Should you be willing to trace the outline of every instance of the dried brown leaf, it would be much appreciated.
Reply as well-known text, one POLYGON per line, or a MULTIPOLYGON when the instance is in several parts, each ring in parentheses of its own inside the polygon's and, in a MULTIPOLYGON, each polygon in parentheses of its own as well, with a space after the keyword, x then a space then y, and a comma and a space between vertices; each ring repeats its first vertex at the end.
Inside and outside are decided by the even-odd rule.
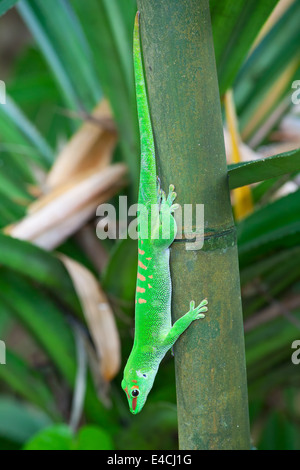
POLYGON ((89 270, 79 263, 64 255, 60 254, 59 257, 64 264, 69 273, 81 303, 88 327, 100 361, 100 373, 107 381, 112 380, 119 371, 121 361, 119 336, 114 317, 113 312, 105 294, 97 280, 89 270))
POLYGON ((84 123, 76 134, 69 141, 58 156, 46 180, 46 188, 53 188, 65 183, 70 179, 92 168, 104 168, 111 162, 112 154, 114 148, 117 140, 117 132, 111 128, 107 129, 103 123, 112 119, 112 116, 108 102, 103 99, 96 108, 91 116, 91 118, 84 123))
POLYGON ((101 171, 96 172, 89 170, 78 179, 54 190, 49 194, 41 198, 30 206, 28 215, 22 220, 14 226, 6 228, 6 232, 16 238, 37 242, 44 239, 42 246, 46 249, 53 249, 57 242, 50 242, 53 233, 58 241, 66 238, 83 226, 92 215, 96 213, 96 208, 99 204, 104 202, 117 192, 122 185, 123 178, 126 173, 126 166, 122 164, 116 164, 108 167, 101 171), (49 245, 46 246, 45 240, 49 239, 49 245))

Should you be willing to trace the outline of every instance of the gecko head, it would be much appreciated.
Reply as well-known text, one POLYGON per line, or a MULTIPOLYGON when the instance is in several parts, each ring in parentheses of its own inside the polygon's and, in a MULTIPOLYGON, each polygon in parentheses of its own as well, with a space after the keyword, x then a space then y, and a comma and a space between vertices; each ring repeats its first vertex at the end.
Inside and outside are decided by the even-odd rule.
POLYGON ((130 369, 130 370, 124 372, 124 377, 121 384, 123 389, 126 394, 128 400, 129 408, 131 413, 135 414, 139 413, 142 409, 147 399, 149 393, 153 385, 154 379, 156 374, 151 371, 143 371, 130 369))

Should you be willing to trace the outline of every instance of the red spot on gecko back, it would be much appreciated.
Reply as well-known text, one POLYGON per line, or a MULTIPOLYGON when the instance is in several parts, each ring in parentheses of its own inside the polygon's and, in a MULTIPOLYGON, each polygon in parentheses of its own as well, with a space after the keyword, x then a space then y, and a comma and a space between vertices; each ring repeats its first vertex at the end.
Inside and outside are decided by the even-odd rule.
POLYGON ((144 299, 140 298, 139 298, 138 301, 140 304, 148 302, 144 299))
POLYGON ((145 292, 145 288, 143 288, 139 286, 137 286, 136 291, 140 293, 144 293, 145 292))
POLYGON ((139 260, 138 259, 138 263, 139 267, 140 267, 145 270, 148 268, 139 260))
POLYGON ((139 280, 144 281, 145 281, 146 277, 145 279, 145 276, 141 275, 138 271, 137 277, 139 280))
MULTIPOLYGON (((144 255, 145 253, 145 251, 144 251, 139 248, 138 247, 138 252, 140 255, 144 255)), ((148 258, 147 257, 147 259, 148 259, 148 258)))

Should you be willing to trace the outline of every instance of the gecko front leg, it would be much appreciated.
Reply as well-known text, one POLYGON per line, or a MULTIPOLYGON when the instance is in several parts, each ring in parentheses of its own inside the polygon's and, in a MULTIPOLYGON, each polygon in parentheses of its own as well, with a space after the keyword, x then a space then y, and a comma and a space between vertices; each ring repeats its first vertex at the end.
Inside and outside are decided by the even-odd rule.
POLYGON ((207 306, 208 302, 205 298, 196 308, 194 300, 190 302, 190 310, 184 315, 176 321, 169 331, 164 339, 162 344, 163 348, 167 350, 171 348, 177 340, 181 334, 185 331, 194 320, 206 318, 204 312, 207 312, 207 306))

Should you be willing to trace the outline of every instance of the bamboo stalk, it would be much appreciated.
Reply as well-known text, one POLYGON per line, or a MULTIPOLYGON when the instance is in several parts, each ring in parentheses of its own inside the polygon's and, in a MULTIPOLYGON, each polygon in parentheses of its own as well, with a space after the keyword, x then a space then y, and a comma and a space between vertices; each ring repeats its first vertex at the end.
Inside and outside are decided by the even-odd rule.
POLYGON ((174 348, 178 410, 179 442, 180 449, 250 449, 250 444, 244 342, 236 235, 230 202, 221 115, 208 0, 165 0, 159 3, 148 0, 138 0, 144 61, 159 171, 163 187, 167 189, 169 183, 175 184, 179 204, 204 204, 205 224, 205 241, 202 250, 188 249, 185 240, 174 241, 171 252, 171 267, 173 287, 172 311, 174 321, 187 311, 191 298, 198 303, 206 296, 209 300, 209 310, 205 319, 193 323, 176 344, 174 348))

